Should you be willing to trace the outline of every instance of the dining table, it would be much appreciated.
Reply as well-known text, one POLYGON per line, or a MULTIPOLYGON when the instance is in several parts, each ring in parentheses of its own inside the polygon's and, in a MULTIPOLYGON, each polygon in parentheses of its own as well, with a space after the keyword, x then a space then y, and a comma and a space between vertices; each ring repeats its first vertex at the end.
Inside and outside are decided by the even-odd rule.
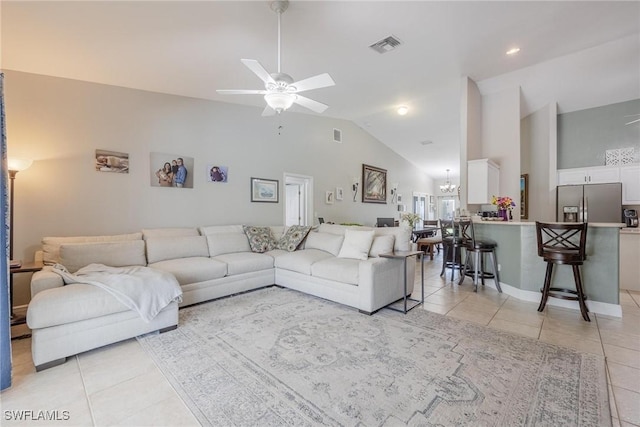
POLYGON ((412 230, 412 242, 415 243, 421 238, 432 237, 436 235, 439 227, 435 226, 424 226, 412 230))

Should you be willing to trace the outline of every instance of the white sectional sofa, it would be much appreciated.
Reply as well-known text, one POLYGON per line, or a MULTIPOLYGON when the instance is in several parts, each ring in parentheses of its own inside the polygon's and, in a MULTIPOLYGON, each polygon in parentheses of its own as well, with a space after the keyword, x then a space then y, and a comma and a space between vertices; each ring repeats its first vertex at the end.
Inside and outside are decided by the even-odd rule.
MULTIPOLYGON (((351 227, 323 224, 316 230, 312 230, 297 248, 271 249, 261 253, 252 251, 250 240, 241 225, 210 226, 197 228, 144 229, 141 233, 111 236, 44 238, 42 259, 48 264, 61 263, 72 273, 89 264, 96 263, 117 267, 140 265, 171 273, 177 280, 182 291, 182 301, 170 303, 149 323, 100 288, 80 283, 66 284, 49 266, 33 275, 31 283, 32 299, 27 310, 27 322, 32 331, 32 356, 38 371, 63 362, 68 356, 156 330, 164 331, 175 328, 178 323, 178 308, 266 286, 278 285, 314 295, 353 307, 364 313, 370 314, 403 297, 404 264, 401 260, 378 257, 380 253, 410 249, 410 229, 400 227, 384 228, 351 227)), ((281 239, 286 230, 282 226, 268 228, 275 239, 281 239)), ((414 277, 415 264, 407 263, 408 277, 414 277)), ((408 283, 408 295, 413 291, 413 280, 408 283)))

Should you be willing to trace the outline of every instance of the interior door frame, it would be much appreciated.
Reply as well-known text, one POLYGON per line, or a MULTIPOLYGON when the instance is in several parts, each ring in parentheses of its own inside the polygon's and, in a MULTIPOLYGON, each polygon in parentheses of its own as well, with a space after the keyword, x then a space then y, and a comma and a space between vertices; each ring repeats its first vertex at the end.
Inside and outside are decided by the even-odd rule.
MULTIPOLYGON (((314 181, 312 176, 286 172, 283 172, 283 182, 286 189, 286 184, 296 184, 300 185, 301 191, 300 199, 303 213, 301 216, 303 220, 301 225, 313 225, 313 181, 314 181)), ((287 209, 286 191, 284 191, 284 196, 285 198, 283 206, 283 225, 286 225, 287 215, 286 209, 287 209)))

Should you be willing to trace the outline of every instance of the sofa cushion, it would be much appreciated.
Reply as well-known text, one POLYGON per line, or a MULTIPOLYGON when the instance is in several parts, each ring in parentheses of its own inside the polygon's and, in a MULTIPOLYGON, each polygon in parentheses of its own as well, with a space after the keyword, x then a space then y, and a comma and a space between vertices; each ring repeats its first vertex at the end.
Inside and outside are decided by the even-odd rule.
POLYGON ((200 235, 200 234, 197 228, 188 228, 166 228, 144 229, 142 231, 143 237, 146 241, 149 238, 164 238, 171 237, 192 236, 196 236, 200 235))
POLYGON ((350 258, 360 260, 365 260, 368 258, 370 249, 374 238, 374 230, 361 230, 347 229, 345 232, 345 237, 338 255, 338 258, 350 258))
POLYGON ((318 231, 328 233, 340 235, 344 235, 347 229, 366 230, 375 230, 371 227, 362 226, 348 225, 332 224, 324 223, 319 226, 318 231))
POLYGON ((276 248, 276 243, 271 231, 270 227, 247 226, 243 226, 243 230, 248 240, 252 252, 263 253, 272 250, 276 248))
POLYGON ((35 295, 29 303, 27 317, 28 326, 32 329, 36 329, 65 324, 122 312, 130 310, 109 293, 93 285, 75 283, 61 287, 45 290, 35 295))
POLYGON ((227 253, 246 252, 251 251, 248 239, 241 225, 231 225, 227 226, 209 226, 200 228, 200 232, 207 237, 207 241, 209 248, 209 253, 211 257, 227 253))
POLYGON ((300 245, 307 235, 311 229, 311 226, 292 225, 288 228, 286 232, 277 242, 277 249, 286 250, 290 252, 295 251, 300 245))
POLYGON ((137 233, 114 235, 90 236, 57 237, 44 237, 42 240, 43 262, 48 265, 52 265, 60 262, 60 255, 59 251, 62 244, 79 243, 91 243, 108 242, 123 241, 142 240, 142 233, 137 232, 137 233))
POLYGON ((182 258, 199 257, 208 257, 209 253, 206 238, 203 236, 182 236, 178 237, 159 237, 147 238, 146 243, 147 255, 148 263, 150 264, 166 260, 182 258))
POLYGON ((226 276, 227 272, 227 264, 210 258, 202 257, 194 257, 192 258, 171 259, 149 264, 149 267, 156 268, 160 270, 168 272, 174 275, 181 286, 220 278, 226 276))
POLYGON ((329 258, 334 258, 331 254, 325 251, 316 249, 306 249, 298 251, 290 252, 276 257, 274 262, 276 267, 281 269, 293 271, 308 275, 311 275, 311 266, 316 262, 329 258))
POLYGON ((96 243, 84 243, 64 244, 60 246, 60 263, 66 267, 69 272, 74 273, 81 268, 93 263, 102 264, 113 267, 136 266, 146 266, 145 247, 145 242, 141 240, 128 241, 96 243))
POLYGON ((385 227, 375 228, 375 236, 390 235, 394 235, 394 251, 406 251, 410 250, 410 246, 412 233, 410 228, 407 226, 402 226, 398 227, 385 227))
POLYGON ((222 233, 224 234, 207 235, 207 240, 209 248, 210 256, 215 256, 228 253, 246 252, 250 252, 251 250, 247 236, 243 233, 222 233))
POLYGON ((311 276, 353 285, 358 285, 359 281, 359 265, 361 261, 353 258, 338 258, 332 257, 327 259, 321 260, 315 263, 311 266, 311 276))
POLYGON ((211 259, 223 262, 227 264, 227 274, 228 276, 257 271, 271 269, 274 267, 274 259, 272 256, 265 254, 250 252, 244 252, 240 253, 235 253, 219 255, 211 259))
POLYGON ((324 251, 336 256, 338 255, 344 239, 343 235, 321 232, 312 232, 308 234, 305 243, 305 249, 316 249, 324 251))
POLYGON ((377 257, 381 254, 394 252, 395 235, 379 235, 374 237, 369 254, 370 257, 377 257))

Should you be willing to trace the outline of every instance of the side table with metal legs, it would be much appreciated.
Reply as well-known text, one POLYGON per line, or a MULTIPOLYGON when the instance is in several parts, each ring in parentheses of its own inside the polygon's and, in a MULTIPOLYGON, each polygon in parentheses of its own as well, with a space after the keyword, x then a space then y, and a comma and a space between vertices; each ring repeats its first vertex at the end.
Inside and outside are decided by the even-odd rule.
POLYGON ((383 258, 398 259, 403 259, 404 277, 403 308, 402 309, 394 307, 395 302, 385 307, 391 310, 397 311, 405 314, 414 308, 424 303, 424 253, 421 251, 395 251, 397 252, 381 254, 379 256, 383 258), (408 282, 407 271, 407 260, 414 256, 421 260, 421 300, 407 297, 408 282), (408 306, 408 301, 415 302, 415 304, 408 306))

